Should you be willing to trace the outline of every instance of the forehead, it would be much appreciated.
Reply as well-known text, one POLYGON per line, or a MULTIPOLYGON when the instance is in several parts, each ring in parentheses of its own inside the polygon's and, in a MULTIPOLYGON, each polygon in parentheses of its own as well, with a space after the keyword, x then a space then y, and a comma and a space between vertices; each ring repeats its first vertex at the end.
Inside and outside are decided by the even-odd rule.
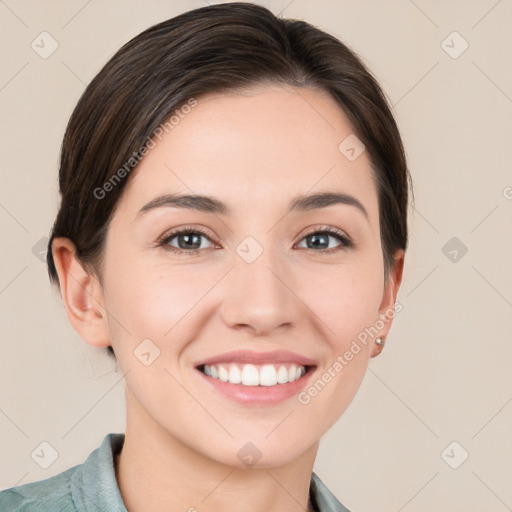
POLYGON ((350 193, 358 196, 369 211, 370 216, 375 215, 377 197, 373 174, 367 154, 363 152, 357 159, 350 161, 339 149, 340 143, 354 133, 349 120, 336 101, 323 91, 287 86, 259 86, 242 91, 211 94, 197 99, 197 105, 181 115, 170 131, 154 139, 155 145, 132 173, 123 195, 124 207, 134 210, 161 193, 178 192, 214 195, 233 206, 234 210, 249 205, 274 205, 281 208, 293 196, 318 189, 350 193))

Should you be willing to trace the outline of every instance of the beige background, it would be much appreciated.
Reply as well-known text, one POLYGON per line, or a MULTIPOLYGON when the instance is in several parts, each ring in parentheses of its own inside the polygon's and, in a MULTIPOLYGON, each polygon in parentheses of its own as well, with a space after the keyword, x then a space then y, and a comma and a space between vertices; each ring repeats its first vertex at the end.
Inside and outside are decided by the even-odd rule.
MULTIPOLYGON (((411 216, 411 242, 400 299, 404 309, 397 317, 383 355, 373 360, 360 390, 347 412, 323 439, 314 470, 351 511, 512 511, 512 371, 512 256, 512 129, 512 4, 509 0, 453 1, 432 0, 340 1, 275 0, 260 3, 287 17, 302 18, 339 37, 360 54, 379 79, 394 106, 405 143, 415 187, 416 203, 411 216), (450 254, 454 247, 442 248, 454 236, 469 249, 450 254), (460 462, 464 449, 470 456, 457 470, 447 464, 460 462), (460 445, 441 457, 443 450, 455 440, 460 445), (457 58, 450 57, 463 49, 464 39, 470 46, 457 58)), ((0 380, 0 488, 46 478, 83 461, 108 432, 124 431, 124 396, 121 375, 107 356, 87 347, 71 329, 56 291, 51 290, 44 265, 36 255, 40 239, 47 236, 58 208, 57 161, 66 121, 85 86, 119 46, 147 27, 189 9, 206 5, 206 1, 32 1, 0 0, 0 42, 3 54, 0 68, 1 160, 0 218, 2 238, 0 289, 2 348, 0 380), (49 58, 43 60, 30 46, 42 31, 48 31, 60 46, 49 58), (48 469, 39 468, 30 455, 45 440, 60 454, 48 469)))

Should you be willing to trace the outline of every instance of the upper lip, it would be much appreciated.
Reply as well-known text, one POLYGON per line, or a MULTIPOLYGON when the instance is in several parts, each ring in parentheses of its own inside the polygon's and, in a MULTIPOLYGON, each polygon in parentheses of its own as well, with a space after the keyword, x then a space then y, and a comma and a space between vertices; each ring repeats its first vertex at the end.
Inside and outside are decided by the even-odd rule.
POLYGON ((193 366, 209 365, 223 363, 235 362, 248 364, 281 363, 289 362, 304 366, 316 366, 316 362, 312 359, 287 350, 279 350, 267 352, 258 352, 247 350, 239 350, 225 353, 218 355, 196 362, 193 366))

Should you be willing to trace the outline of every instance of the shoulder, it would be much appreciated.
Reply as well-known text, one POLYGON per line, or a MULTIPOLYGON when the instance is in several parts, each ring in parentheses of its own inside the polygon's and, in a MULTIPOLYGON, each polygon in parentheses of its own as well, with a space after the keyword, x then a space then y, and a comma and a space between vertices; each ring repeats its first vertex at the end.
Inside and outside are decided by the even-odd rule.
POLYGON ((121 449, 124 441, 124 434, 115 434, 111 433, 106 436, 100 446, 94 450, 82 464, 77 465, 49 478, 0 491, 0 512, 70 512, 95 511, 126 512, 117 484, 113 459, 114 455, 121 449))
POLYGON ((0 510, 3 512, 39 512, 51 510, 55 512, 74 512, 76 509, 73 502, 70 481, 79 466, 75 466, 50 478, 10 488, 0 492, 0 510))

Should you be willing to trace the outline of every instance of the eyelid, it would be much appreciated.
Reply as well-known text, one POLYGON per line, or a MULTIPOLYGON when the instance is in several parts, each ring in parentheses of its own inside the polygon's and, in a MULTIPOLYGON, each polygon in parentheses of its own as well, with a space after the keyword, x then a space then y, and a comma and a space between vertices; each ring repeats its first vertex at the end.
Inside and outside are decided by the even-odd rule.
MULTIPOLYGON (((157 246, 166 244, 166 242, 183 233, 188 233, 193 232, 198 233, 206 237, 213 243, 217 244, 214 239, 215 237, 211 235, 211 233, 201 226, 194 226, 182 225, 184 226, 179 226, 166 231, 164 234, 159 237, 155 243, 157 246)), ((187 252, 191 252, 194 250, 186 251, 187 252)))
POLYGON ((339 235, 344 237, 349 240, 351 240, 350 236, 343 230, 334 227, 329 225, 323 225, 319 226, 315 226, 310 229, 307 229, 305 233, 301 235, 301 239, 312 234, 320 232, 326 232, 339 235))

